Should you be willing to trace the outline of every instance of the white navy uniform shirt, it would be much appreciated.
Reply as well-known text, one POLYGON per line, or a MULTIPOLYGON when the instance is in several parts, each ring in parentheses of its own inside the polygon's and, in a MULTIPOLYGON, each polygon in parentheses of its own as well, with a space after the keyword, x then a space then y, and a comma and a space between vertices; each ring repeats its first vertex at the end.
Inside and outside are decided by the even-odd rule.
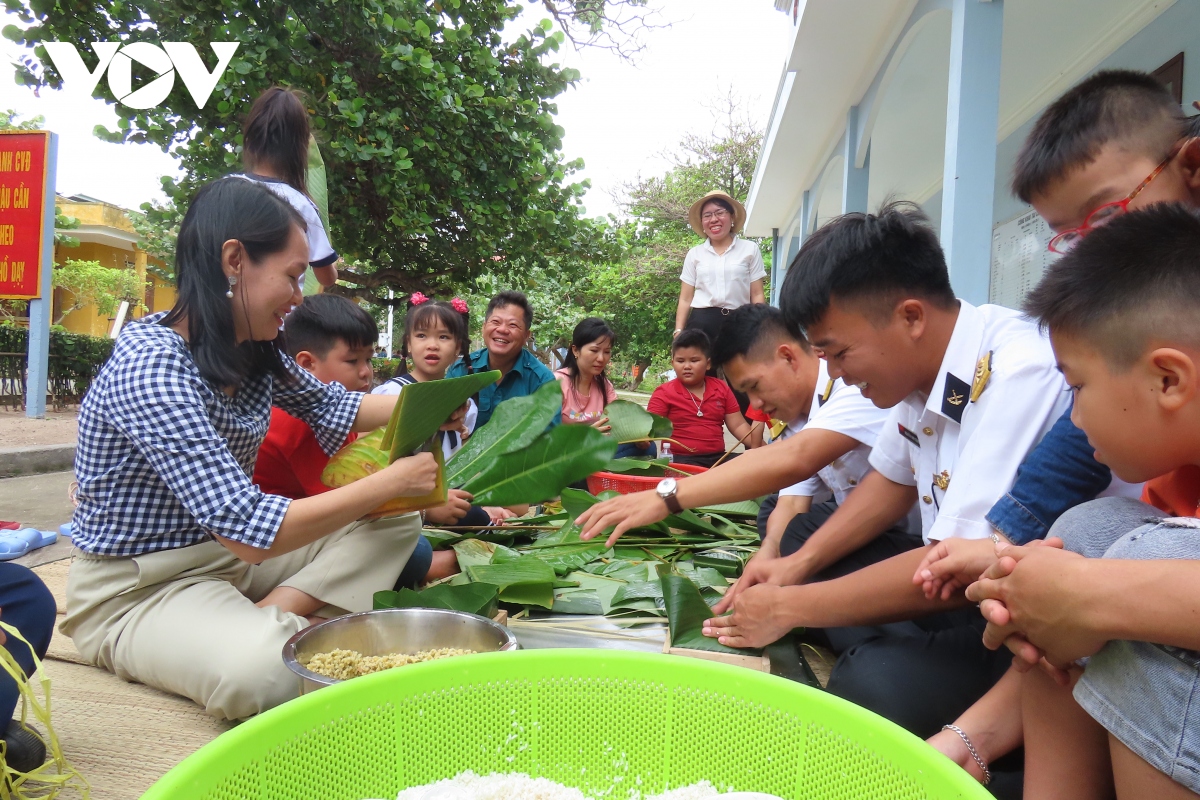
POLYGON ((953 537, 987 538, 992 530, 984 517, 998 499, 1011 488, 1022 461, 1070 405, 1070 396, 1049 342, 1032 321, 1013 310, 993 305, 973 306, 961 300, 959 314, 931 394, 912 393, 893 408, 869 460, 873 467, 893 482, 917 487, 925 543, 953 537), (982 360, 990 356, 990 377, 979 393, 975 374, 982 360))
POLYGON ((752 241, 736 237, 723 254, 718 255, 709 240, 690 249, 686 256, 681 276, 681 281, 695 288, 691 308, 721 308, 732 309, 751 303, 751 283, 766 277, 764 261, 757 245, 752 241))
MULTIPOLYGON (((806 428, 827 430, 845 435, 860 442, 858 446, 836 459, 808 479, 780 491, 779 496, 809 496, 817 503, 832 499, 841 505, 849 494, 872 469, 869 460, 870 454, 891 412, 887 409, 880 409, 862 395, 857 386, 848 385, 840 379, 829 378, 827 361, 821 358, 814 394, 808 415, 790 423, 780 438, 785 439, 806 428)), ((914 532, 920 529, 921 521, 918 509, 914 508, 908 519, 907 529, 914 532)))

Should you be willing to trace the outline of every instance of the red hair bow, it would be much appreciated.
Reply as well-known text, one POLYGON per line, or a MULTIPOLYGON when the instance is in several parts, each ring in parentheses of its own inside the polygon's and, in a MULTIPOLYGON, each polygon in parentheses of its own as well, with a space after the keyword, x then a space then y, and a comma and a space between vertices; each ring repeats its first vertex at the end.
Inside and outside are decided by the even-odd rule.
POLYGON ((421 292, 414 292, 409 299, 409 304, 413 306, 420 305, 431 300, 421 292))
POLYGON ((469 313, 469 308, 466 302, 456 296, 451 302, 452 307, 460 314, 465 314, 469 313))

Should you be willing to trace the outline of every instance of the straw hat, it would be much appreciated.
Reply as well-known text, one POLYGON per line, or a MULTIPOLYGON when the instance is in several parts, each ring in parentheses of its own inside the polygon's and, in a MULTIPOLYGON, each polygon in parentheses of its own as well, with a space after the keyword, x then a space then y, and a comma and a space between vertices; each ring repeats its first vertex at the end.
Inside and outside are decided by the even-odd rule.
POLYGON ((734 210, 734 221, 731 233, 735 234, 740 232, 745 223, 747 214, 743 205, 727 193, 718 190, 707 193, 693 204, 689 209, 688 220, 691 227, 699 236, 707 238, 707 234, 705 233, 701 224, 701 211, 705 203, 713 199, 721 199, 728 203, 734 210))

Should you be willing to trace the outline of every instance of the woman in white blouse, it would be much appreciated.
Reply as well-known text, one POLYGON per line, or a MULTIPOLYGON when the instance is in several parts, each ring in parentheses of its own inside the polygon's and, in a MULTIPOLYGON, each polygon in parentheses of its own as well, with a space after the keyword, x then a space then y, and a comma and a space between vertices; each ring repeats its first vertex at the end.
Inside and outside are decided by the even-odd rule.
POLYGON ((766 275, 761 254, 755 242, 735 236, 744 224, 746 217, 745 207, 729 194, 714 190, 696 201, 689 210, 689 223, 695 232, 707 241, 690 249, 686 256, 681 276, 681 288, 676 314, 674 335, 678 335, 684 328, 699 328, 715 341, 725 317, 735 308, 750 303, 765 303, 764 282, 766 275))

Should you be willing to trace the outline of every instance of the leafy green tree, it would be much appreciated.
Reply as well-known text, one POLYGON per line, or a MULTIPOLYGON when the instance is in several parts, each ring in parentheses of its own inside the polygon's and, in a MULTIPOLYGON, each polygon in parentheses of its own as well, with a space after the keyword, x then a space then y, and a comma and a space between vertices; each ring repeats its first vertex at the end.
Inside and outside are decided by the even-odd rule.
POLYGON ((720 109, 717 129, 710 134, 687 134, 676 149, 667 154, 673 165, 665 174, 639 180, 624 187, 626 197, 624 208, 631 218, 609 232, 617 241, 622 257, 605 265, 588 282, 587 304, 599 315, 611 319, 619 333, 617 351, 621 357, 638 365, 642 374, 655 356, 665 353, 670 344, 679 290, 679 277, 687 251, 701 241, 687 223, 687 213, 692 203, 707 192, 719 188, 742 202, 747 198, 763 133, 741 115, 736 100, 728 96, 720 109))
POLYGON ((52 274, 53 285, 70 293, 70 304, 64 303, 59 316, 54 322, 57 326, 71 312, 90 305, 94 306, 101 316, 111 316, 124 300, 132 304, 140 303, 145 293, 145 285, 133 270, 106 267, 98 262, 69 259, 63 264, 54 266, 52 274))
MULTIPOLYGON (((106 135, 114 141, 151 142, 178 156, 187 176, 167 190, 180 209, 202 183, 240 168, 241 119, 256 96, 274 83, 286 84, 306 91, 316 135, 326 155, 332 239, 341 252, 369 266, 345 271, 349 294, 384 300, 388 288, 429 290, 471 280, 489 269, 495 256, 544 267, 559 255, 585 253, 595 242, 591 227, 581 224, 578 201, 585 187, 569 180, 581 163, 563 161, 560 154, 563 131, 554 121, 554 99, 578 79, 578 73, 550 62, 565 36, 548 20, 519 35, 502 38, 502 31, 521 7, 503 0, 298 0, 266 4, 251 0, 8 0, 22 23, 5 27, 5 36, 32 48, 17 67, 18 82, 59 88, 61 79, 39 44, 48 41, 71 42, 94 69, 90 41, 182 41, 193 42, 236 41, 242 43, 205 107, 198 109, 180 80, 162 105, 145 111, 115 104, 120 128, 106 135)), ((216 65, 212 53, 202 53, 210 70, 216 65)), ((114 103, 103 80, 97 90, 114 103)), ((589 3, 576 0, 570 5, 586 11, 589 3)))
POLYGON ((129 211, 128 216, 140 239, 137 245, 151 256, 162 261, 163 267, 148 262, 147 269, 160 278, 174 285, 175 278, 174 272, 176 241, 183 214, 170 199, 166 203, 155 201, 143 203, 140 211, 129 211))

